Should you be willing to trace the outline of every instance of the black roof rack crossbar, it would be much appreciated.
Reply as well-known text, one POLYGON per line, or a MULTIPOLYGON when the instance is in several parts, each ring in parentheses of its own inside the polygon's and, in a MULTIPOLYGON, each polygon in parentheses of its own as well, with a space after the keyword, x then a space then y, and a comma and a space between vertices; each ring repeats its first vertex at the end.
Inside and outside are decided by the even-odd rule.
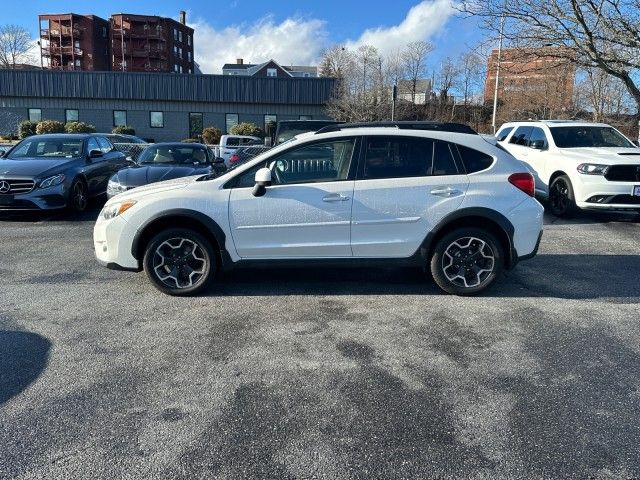
POLYGON ((369 122, 343 123, 324 127, 315 132, 316 134, 333 132, 355 128, 381 127, 414 130, 424 130, 473 134, 477 134, 477 132, 467 125, 459 123, 447 122, 425 121, 398 121, 394 122, 387 121, 383 122, 369 122))

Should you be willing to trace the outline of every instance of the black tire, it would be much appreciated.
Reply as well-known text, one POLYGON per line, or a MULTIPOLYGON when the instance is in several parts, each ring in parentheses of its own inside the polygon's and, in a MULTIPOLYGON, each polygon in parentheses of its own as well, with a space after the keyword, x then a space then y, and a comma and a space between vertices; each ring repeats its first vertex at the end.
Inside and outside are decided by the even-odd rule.
POLYGON ((504 267, 504 250, 493 234, 481 228, 469 227, 454 230, 443 236, 435 245, 430 262, 430 269, 433 279, 440 288, 446 292, 455 295, 466 296, 478 294, 490 286, 502 272, 504 267), (459 251, 460 255, 456 255, 459 251))
POLYGON ((84 212, 86 210, 89 201, 88 190, 86 183, 81 179, 75 179, 72 183, 69 193, 69 201, 68 206, 71 211, 78 213, 84 212))
POLYGON ((144 270, 154 286, 163 293, 175 296, 185 296, 194 295, 206 289, 217 273, 218 267, 218 261, 210 241, 202 235, 190 229, 175 228, 165 230, 154 236, 146 246, 143 262, 144 270))
POLYGON ((575 202, 575 197, 571 182, 568 176, 564 175, 560 175, 553 180, 549 188, 549 193, 548 206, 551 213, 557 217, 566 218, 573 216, 577 211, 578 209, 575 202))

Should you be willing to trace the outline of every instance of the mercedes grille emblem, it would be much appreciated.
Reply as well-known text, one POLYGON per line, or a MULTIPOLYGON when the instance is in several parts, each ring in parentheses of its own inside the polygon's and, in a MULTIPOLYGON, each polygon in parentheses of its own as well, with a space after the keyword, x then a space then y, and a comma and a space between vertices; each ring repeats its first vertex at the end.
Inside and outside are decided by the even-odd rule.
POLYGON ((9 182, 3 180, 1 181, 0 182, 0 194, 4 194, 8 193, 11 189, 11 184, 10 186, 9 182))

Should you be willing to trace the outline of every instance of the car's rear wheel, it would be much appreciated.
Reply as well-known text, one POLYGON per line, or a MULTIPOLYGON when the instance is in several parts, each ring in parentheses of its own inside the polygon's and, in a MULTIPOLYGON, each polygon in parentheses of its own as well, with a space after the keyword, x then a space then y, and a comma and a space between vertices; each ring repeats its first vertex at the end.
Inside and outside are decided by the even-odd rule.
POLYGON ((85 183, 82 179, 75 179, 72 184, 70 190, 70 208, 74 211, 79 213, 85 211, 88 205, 88 191, 87 187, 85 183))
POLYGON ((458 295, 473 295, 479 293, 489 287, 496 279, 503 270, 504 260, 504 253, 502 247, 493 234, 483 229, 470 227, 457 229, 443 236, 435 245, 430 263, 430 269, 434 280, 441 289, 448 293, 458 295))
POLYGON ((211 243, 199 233, 189 229, 176 228, 163 231, 154 236, 147 245, 143 261, 144 270, 155 287, 162 292, 170 295, 181 296, 197 294, 206 288, 217 272, 217 260, 211 243))
POLYGON ((571 217, 577 210, 574 193, 571 182, 568 176, 564 175, 560 175, 553 180, 549 188, 549 194, 548 205, 550 210, 555 216, 562 217, 571 217))

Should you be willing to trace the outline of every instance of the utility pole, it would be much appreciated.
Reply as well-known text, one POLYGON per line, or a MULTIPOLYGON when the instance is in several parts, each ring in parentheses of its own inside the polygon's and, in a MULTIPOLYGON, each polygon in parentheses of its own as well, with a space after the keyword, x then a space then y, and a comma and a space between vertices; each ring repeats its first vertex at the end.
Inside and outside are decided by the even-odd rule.
POLYGON ((493 107, 492 126, 493 134, 497 133, 496 132, 497 100, 498 100, 498 89, 500 72, 503 40, 504 32, 505 17, 504 10, 501 17, 500 26, 499 43, 497 57, 496 73, 495 82, 493 107))

